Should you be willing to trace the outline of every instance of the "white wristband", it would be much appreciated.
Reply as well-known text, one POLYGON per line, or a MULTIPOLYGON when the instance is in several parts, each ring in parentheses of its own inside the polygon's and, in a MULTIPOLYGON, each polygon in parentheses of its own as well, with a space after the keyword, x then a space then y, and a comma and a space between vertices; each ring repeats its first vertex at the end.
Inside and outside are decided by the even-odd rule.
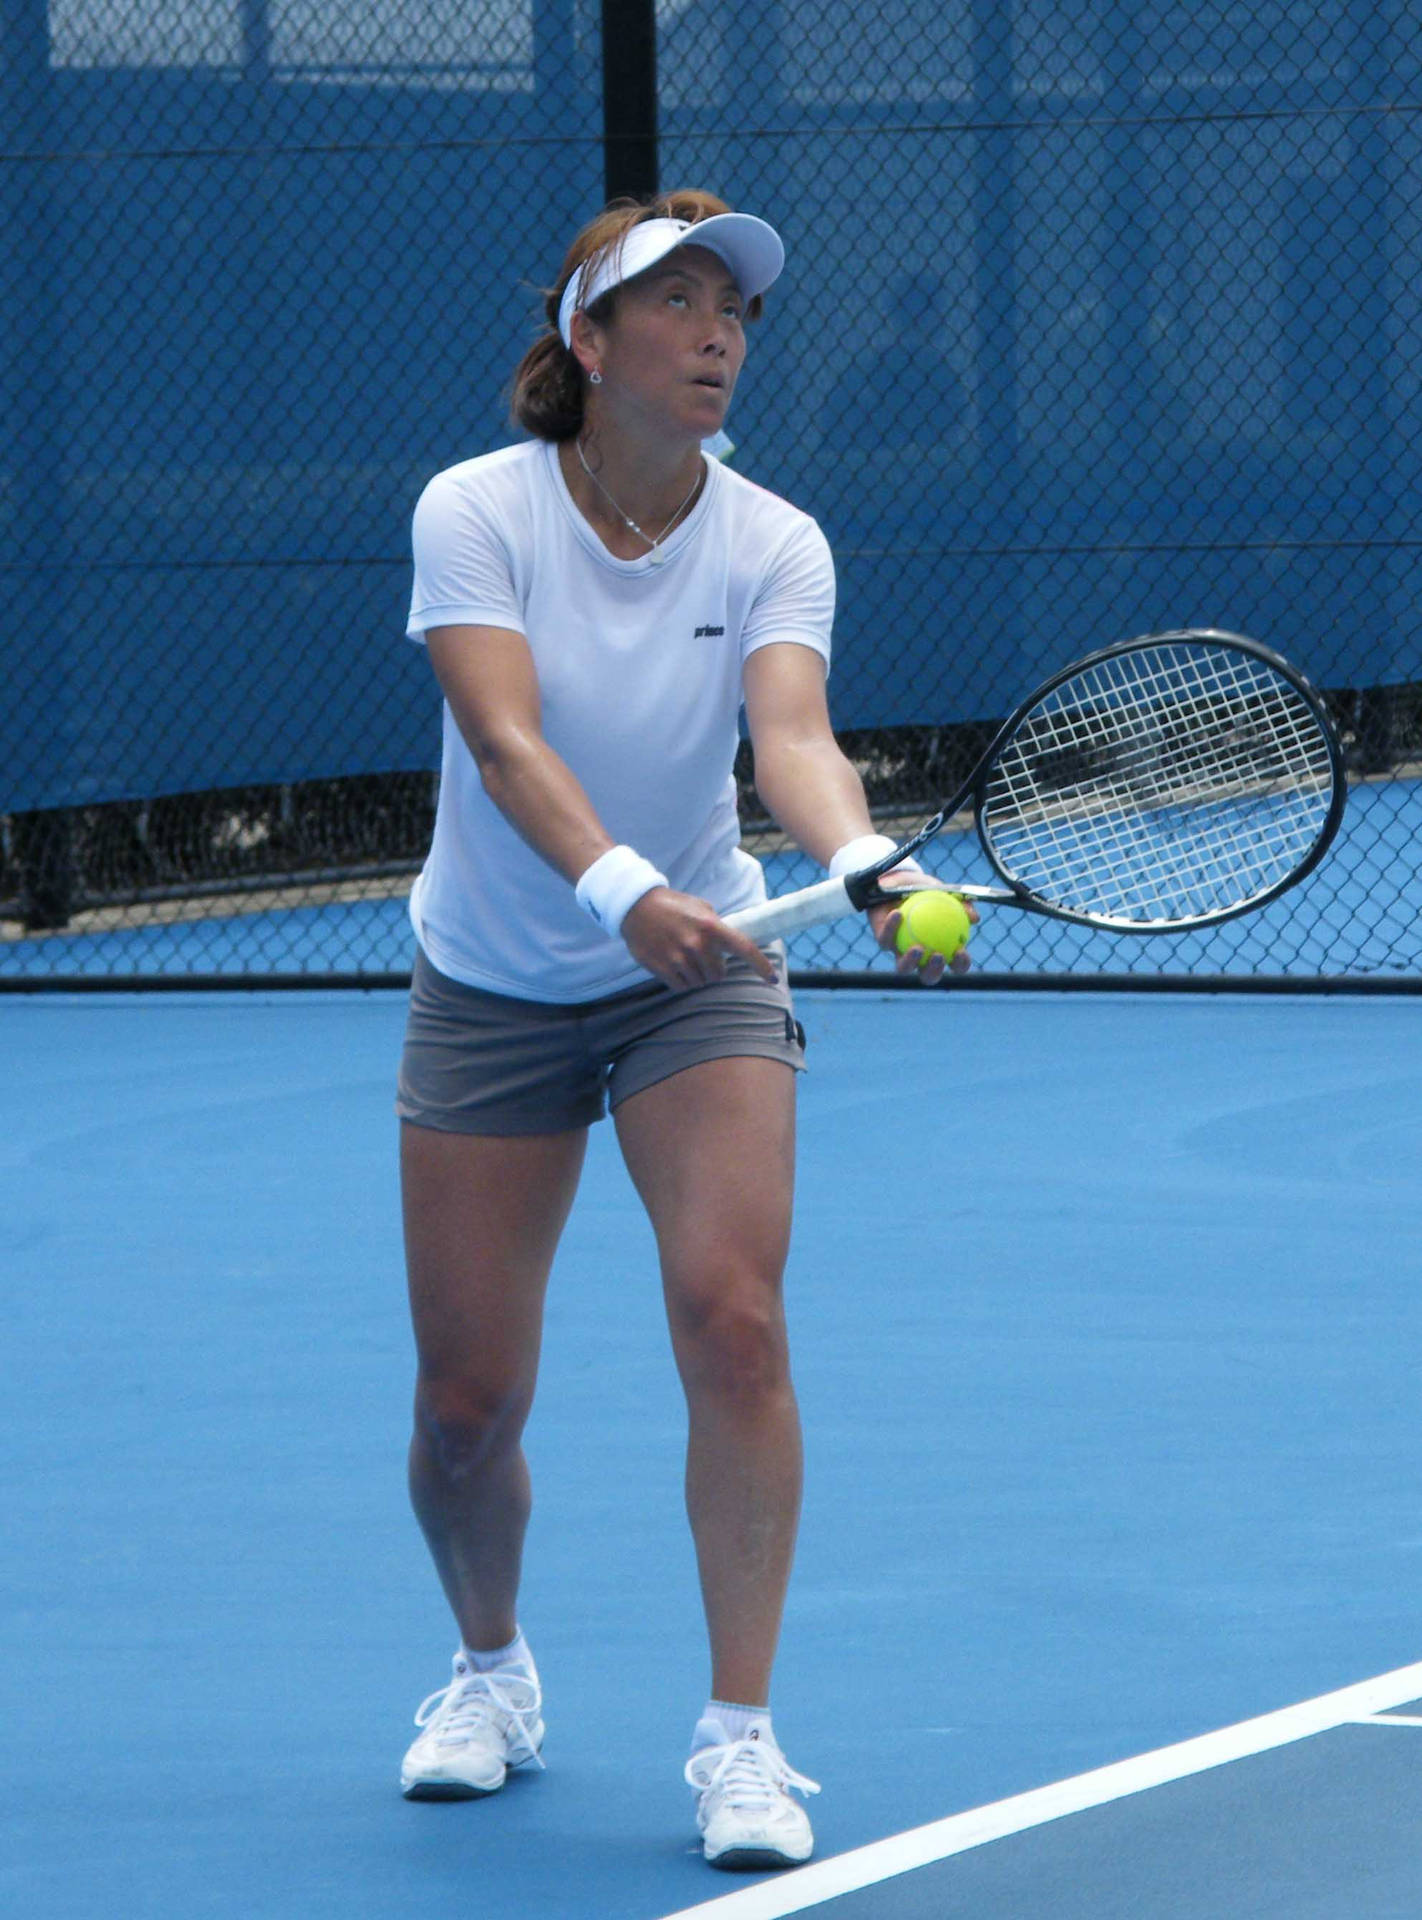
MULTIPOLYGON (((829 863, 828 872, 831 878, 840 878, 870 865, 893 850, 897 842, 888 836, 870 833, 852 840, 837 850, 829 863)), ((923 870, 915 859, 907 858, 890 870, 894 874, 921 875, 923 870)))
POLYGON ((670 885, 667 878, 629 845, 617 845, 598 858, 579 878, 575 891, 578 902, 610 937, 619 937, 623 920, 630 909, 651 889, 670 885))
POLYGON ((897 842, 884 835, 870 833, 856 838, 844 844, 832 856, 827 869, 830 878, 836 878, 860 870, 892 851, 897 842))
POLYGON ((827 871, 832 879, 861 869, 893 850, 896 842, 887 836, 870 833, 856 838, 842 845, 831 858, 827 871))

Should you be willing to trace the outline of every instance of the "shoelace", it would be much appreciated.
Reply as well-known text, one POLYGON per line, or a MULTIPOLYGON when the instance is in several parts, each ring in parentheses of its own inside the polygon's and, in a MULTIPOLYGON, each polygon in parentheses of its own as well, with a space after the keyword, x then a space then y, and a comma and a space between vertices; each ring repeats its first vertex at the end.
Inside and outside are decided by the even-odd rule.
POLYGON ((440 1724, 433 1729, 439 1744, 456 1744, 500 1713, 515 1721, 538 1767, 545 1767, 533 1741, 528 1724, 541 1710, 541 1690, 536 1681, 515 1670, 461 1675, 425 1699, 415 1714, 415 1724, 422 1728, 438 1718, 440 1724))
POLYGON ((722 1791, 737 1808, 750 1813, 769 1812, 789 1788, 806 1795, 819 1793, 820 1785, 793 1770, 777 1747, 760 1741, 744 1739, 702 1749, 690 1757, 683 1773, 688 1784, 702 1792, 722 1791))

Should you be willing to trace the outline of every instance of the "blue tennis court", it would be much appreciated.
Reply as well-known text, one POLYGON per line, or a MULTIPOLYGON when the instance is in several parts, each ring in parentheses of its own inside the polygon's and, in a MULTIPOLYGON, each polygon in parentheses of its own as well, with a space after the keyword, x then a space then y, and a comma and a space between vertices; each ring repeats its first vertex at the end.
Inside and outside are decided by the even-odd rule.
POLYGON ((529 1441, 537 1491, 523 1611, 549 1696, 548 1770, 483 1803, 407 1805, 394 1784, 414 1707, 445 1675, 453 1637, 403 1492, 410 1353, 399 1250, 390 1087, 404 1010, 399 994, 20 997, 0 1002, 10 1410, 3 1545, 5 1910, 24 1916, 489 1916, 882 1916, 1398 1915, 1422 1909, 1418 1847, 1422 1430, 1416 1417, 1416 1356, 1422 1340, 1422 1041, 1407 997, 810 994, 792 1318, 811 1472, 775 1699, 777 1728, 794 1763, 818 1779, 816 1862, 795 1876, 742 1882, 700 1861, 679 1765, 706 1680, 694 1566, 680 1506, 682 1420, 646 1229, 606 1128, 598 1131, 553 1287, 543 1382, 529 1441), (1142 1758, 1195 1741, 1186 1762, 1142 1758))

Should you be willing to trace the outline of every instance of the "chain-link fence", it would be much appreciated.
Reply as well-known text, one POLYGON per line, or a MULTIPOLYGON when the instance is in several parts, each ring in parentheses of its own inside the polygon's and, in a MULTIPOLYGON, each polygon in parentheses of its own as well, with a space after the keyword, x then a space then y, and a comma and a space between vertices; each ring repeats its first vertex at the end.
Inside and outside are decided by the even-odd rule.
MULTIPOLYGON (((1411 904, 1422 806, 1422 16, 1394 4, 1152 5, 1136 0, 883 0, 873 13, 835 0, 744 0, 734 9, 679 0, 656 10, 661 182, 705 186, 781 227, 790 261, 756 333, 731 428, 741 469, 818 515, 836 551, 842 592, 833 691, 836 721, 888 824, 931 809, 996 719, 1043 673, 1103 641, 1185 623, 1233 627, 1278 646, 1325 688, 1348 739, 1354 787, 1343 840, 1304 894, 1205 938, 1112 942, 1008 914, 979 934, 985 974, 1422 979, 1411 904)), ((0 0, 0 564, 7 589, 0 624, 0 980, 383 976, 409 965, 403 899, 430 832, 438 706, 424 657, 403 641, 410 507, 430 472, 510 440, 504 391, 571 232, 603 201, 605 156, 652 149, 649 129, 604 126, 603 70, 627 66, 627 13, 563 0, 0 0)), ((834 928, 797 946, 802 967, 857 968, 868 958, 861 933, 834 928)), ((808 877, 761 818, 746 783, 746 831, 780 887, 808 877)))

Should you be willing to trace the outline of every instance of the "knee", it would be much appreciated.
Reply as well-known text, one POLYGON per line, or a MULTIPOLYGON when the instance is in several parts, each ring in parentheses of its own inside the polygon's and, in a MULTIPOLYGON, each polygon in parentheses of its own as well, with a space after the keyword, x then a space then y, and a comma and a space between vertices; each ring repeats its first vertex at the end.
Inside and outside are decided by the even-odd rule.
POLYGON ((457 1479, 476 1472, 502 1453, 518 1444, 528 1414, 530 1395, 522 1389, 466 1379, 431 1379, 422 1375, 418 1383, 415 1404, 415 1443, 444 1477, 457 1479))
POLYGON ((762 1285, 738 1285, 721 1276, 720 1283, 697 1291, 681 1305, 678 1346, 688 1388, 708 1393, 723 1401, 750 1408, 785 1391, 789 1380, 788 1347, 779 1293, 762 1285))

